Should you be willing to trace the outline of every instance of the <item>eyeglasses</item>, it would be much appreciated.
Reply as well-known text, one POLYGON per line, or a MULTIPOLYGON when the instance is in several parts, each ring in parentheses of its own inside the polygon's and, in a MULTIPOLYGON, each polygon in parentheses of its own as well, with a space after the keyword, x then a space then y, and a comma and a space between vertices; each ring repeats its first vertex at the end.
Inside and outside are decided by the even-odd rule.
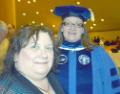
POLYGON ((83 26, 83 24, 79 23, 73 23, 67 22, 63 22, 62 25, 68 27, 74 26, 74 27, 78 28, 82 28, 83 26))

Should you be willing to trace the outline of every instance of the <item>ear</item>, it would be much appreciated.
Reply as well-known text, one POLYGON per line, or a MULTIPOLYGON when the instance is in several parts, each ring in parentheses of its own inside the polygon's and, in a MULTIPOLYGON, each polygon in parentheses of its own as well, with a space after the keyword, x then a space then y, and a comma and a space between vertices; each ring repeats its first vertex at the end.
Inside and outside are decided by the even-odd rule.
POLYGON ((81 33, 84 34, 85 33, 85 29, 83 27, 81 33))
POLYGON ((62 27, 60 28, 60 32, 63 32, 64 31, 62 27))
POLYGON ((63 32, 64 31, 63 28, 62 23, 59 27, 59 32, 63 32))

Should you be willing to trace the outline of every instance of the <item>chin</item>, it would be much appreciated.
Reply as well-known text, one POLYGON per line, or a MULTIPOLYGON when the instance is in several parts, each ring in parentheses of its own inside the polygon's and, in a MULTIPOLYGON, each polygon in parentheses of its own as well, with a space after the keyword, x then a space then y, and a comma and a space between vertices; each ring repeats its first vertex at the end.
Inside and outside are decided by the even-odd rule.
POLYGON ((72 39, 70 40, 68 41, 70 42, 75 42, 77 41, 72 39))
POLYGON ((36 73, 42 75, 47 75, 49 71, 50 70, 36 70, 36 73))

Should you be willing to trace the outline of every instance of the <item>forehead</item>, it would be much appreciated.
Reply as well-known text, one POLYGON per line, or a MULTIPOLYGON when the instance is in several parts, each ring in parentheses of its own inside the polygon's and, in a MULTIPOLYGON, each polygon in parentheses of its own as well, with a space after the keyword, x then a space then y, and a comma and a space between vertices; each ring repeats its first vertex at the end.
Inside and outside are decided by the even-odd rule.
POLYGON ((36 34, 35 34, 30 38, 30 42, 36 42, 37 41, 37 43, 41 44, 39 43, 47 44, 51 44, 52 42, 52 40, 48 32, 46 32, 40 31, 38 34, 38 38, 36 38, 36 34), (36 39, 37 39, 38 40, 36 40, 36 39))
POLYGON ((76 22, 83 23, 83 20, 81 18, 73 16, 69 16, 71 17, 67 17, 62 21, 66 22, 65 21, 69 22, 68 21, 72 22, 76 22))

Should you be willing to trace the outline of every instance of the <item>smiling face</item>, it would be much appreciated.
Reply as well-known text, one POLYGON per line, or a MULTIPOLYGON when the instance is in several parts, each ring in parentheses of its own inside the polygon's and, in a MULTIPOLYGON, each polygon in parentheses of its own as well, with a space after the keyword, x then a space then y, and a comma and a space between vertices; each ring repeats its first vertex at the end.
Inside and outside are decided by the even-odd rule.
POLYGON ((49 32, 44 32, 40 31, 37 42, 36 41, 36 36, 31 37, 27 45, 23 48, 21 50, 15 57, 15 62, 16 60, 15 66, 17 69, 19 71, 24 75, 28 77, 40 78, 44 78, 47 75, 51 68, 52 67, 54 58, 53 43, 48 33, 49 32))
POLYGON ((66 17, 63 21, 62 29, 63 31, 63 35, 66 41, 71 42, 75 42, 81 39, 81 36, 84 32, 83 24, 83 20, 78 17, 72 16, 68 17, 66 17))

